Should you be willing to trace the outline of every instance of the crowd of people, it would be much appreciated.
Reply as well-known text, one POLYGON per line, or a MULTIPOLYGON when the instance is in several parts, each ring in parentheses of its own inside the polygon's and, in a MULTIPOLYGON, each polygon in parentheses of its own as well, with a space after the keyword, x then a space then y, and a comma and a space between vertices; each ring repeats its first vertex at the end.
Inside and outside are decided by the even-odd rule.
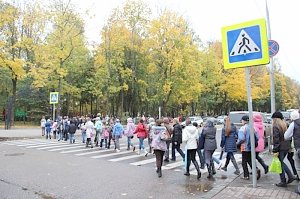
MULTIPOLYGON (((47 120, 43 117, 41 121, 42 134, 46 139, 69 140, 70 144, 75 143, 74 135, 77 129, 81 132, 82 142, 87 147, 97 147, 110 149, 112 141, 116 153, 120 152, 120 140, 124 136, 127 140, 127 150, 137 151, 137 154, 147 156, 149 152, 155 154, 156 160, 156 170, 158 177, 162 177, 162 168, 163 162, 176 161, 176 151, 178 152, 185 163, 185 170, 184 175, 190 176, 190 166, 192 162, 197 172, 197 179, 201 179, 201 170, 206 166, 208 173, 207 178, 212 178, 216 173, 216 168, 213 162, 220 162, 213 155, 217 147, 216 134, 217 130, 213 122, 208 120, 203 128, 200 128, 197 123, 193 123, 187 118, 185 122, 185 126, 180 125, 178 117, 171 120, 166 117, 162 119, 146 118, 142 117, 136 126, 132 118, 127 118, 126 124, 122 124, 118 118, 102 118, 99 116, 95 118, 88 117, 74 118, 63 117, 55 121, 47 120), (132 141, 136 135, 139 142, 137 150, 132 141), (144 141, 148 139, 148 148, 147 150, 144 141), (196 153, 198 154, 200 162, 196 161, 196 153), (184 150, 180 147, 184 144, 184 150), (170 154, 170 145, 172 145, 170 154)), ((275 185, 279 187, 284 187, 295 180, 300 180, 297 172, 300 168, 300 119, 298 110, 291 113, 292 122, 288 127, 281 112, 276 112, 272 114, 273 132, 273 155, 279 158, 282 166, 282 171, 280 175, 280 182, 275 185), (293 173, 290 170, 284 161, 286 156, 290 163, 293 173)), ((248 167, 252 168, 251 159, 251 150, 249 116, 245 114, 241 119, 242 127, 238 129, 231 121, 229 117, 226 117, 222 130, 220 146, 226 154, 225 165, 218 164, 218 168, 226 172, 230 161, 235 169, 234 174, 239 175, 241 173, 234 155, 240 149, 242 156, 242 164, 243 174, 242 179, 249 180, 251 174, 248 167)), ((264 170, 265 175, 269 172, 269 167, 259 155, 265 148, 265 143, 263 119, 259 113, 254 113, 253 117, 254 125, 256 158, 264 170)), ((257 179, 261 178, 261 171, 257 167, 257 179)), ((298 186, 297 193, 300 193, 300 186, 298 186)))

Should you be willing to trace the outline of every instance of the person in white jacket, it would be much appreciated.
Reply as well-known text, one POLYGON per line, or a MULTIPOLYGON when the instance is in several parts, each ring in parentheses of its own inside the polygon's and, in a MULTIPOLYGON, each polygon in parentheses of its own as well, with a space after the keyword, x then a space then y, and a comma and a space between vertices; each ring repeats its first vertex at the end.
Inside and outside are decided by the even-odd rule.
POLYGON ((186 158, 187 158, 186 172, 183 174, 190 177, 189 169, 191 162, 192 161, 197 171, 197 177, 198 181, 201 177, 201 174, 198 163, 197 162, 195 157, 198 146, 197 141, 198 143, 199 132, 196 127, 192 125, 190 119, 187 119, 186 122, 186 126, 183 130, 182 135, 182 142, 186 144, 187 150, 186 158))
POLYGON ((90 117, 87 117, 87 121, 85 127, 86 125, 86 138, 87 138, 86 142, 86 146, 87 148, 89 144, 91 144, 91 148, 93 148, 93 144, 92 139, 94 132, 94 127, 95 129, 93 122, 92 122, 90 117))

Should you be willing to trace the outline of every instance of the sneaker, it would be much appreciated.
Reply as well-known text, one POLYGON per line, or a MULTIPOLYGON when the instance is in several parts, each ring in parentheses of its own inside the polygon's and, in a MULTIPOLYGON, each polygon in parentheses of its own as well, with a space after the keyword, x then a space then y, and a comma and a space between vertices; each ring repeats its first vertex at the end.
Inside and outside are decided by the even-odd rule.
POLYGON ((167 158, 163 160, 166 162, 169 162, 169 159, 167 158))
POLYGON ((189 172, 185 172, 184 175, 189 176, 190 176, 190 173, 189 172))
POLYGON ((118 149, 116 149, 117 154, 119 152, 121 151, 118 149))
POLYGON ((145 157, 147 157, 148 153, 147 151, 145 154, 145 157))
POLYGON ((135 150, 135 145, 133 148, 133 153, 135 150))

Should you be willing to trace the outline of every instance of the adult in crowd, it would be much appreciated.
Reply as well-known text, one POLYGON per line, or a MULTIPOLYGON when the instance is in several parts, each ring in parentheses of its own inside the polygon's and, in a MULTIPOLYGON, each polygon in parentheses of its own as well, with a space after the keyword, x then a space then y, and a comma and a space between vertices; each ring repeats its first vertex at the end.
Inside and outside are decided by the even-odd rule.
POLYGON ((187 158, 186 172, 183 174, 190 177, 190 172, 189 172, 191 161, 192 161, 197 171, 197 179, 199 179, 201 178, 201 174, 200 169, 195 157, 198 146, 198 139, 199 135, 198 131, 196 127, 192 125, 190 119, 186 119, 186 126, 183 130, 182 135, 182 142, 186 144, 187 149, 187 153, 185 158, 187 158))
POLYGON ((214 151, 217 149, 216 136, 216 129, 213 123, 213 121, 209 120, 207 120, 207 122, 204 128, 203 129, 202 133, 205 140, 204 143, 204 154, 205 160, 209 174, 208 174, 207 178, 211 178, 216 173, 212 156, 213 156, 214 151))
POLYGON ((179 125, 179 120, 177 118, 173 118, 175 119, 173 120, 175 124, 174 123, 173 128, 172 145, 172 156, 171 160, 174 161, 176 161, 175 150, 176 149, 179 154, 180 154, 183 159, 185 159, 185 155, 182 150, 181 151, 180 145, 182 142, 182 128, 180 124, 179 125))
POLYGON ((290 170, 286 164, 285 164, 284 160, 291 147, 291 143, 290 140, 285 140, 284 137, 284 133, 286 132, 287 128, 284 118, 281 112, 274 112, 271 117, 273 122, 273 150, 274 156, 278 157, 281 163, 282 169, 282 171, 280 175, 280 182, 276 184, 276 186, 281 187, 287 187, 287 185, 295 180, 290 170), (286 181, 286 177, 285 175, 286 173, 288 177, 288 181, 286 181))
MULTIPOLYGON (((284 135, 285 140, 289 140, 292 138, 293 140, 295 152, 294 154, 294 158, 296 170, 296 179, 299 179, 297 171, 299 171, 300 169, 300 121, 299 112, 296 110, 291 113, 291 118, 292 122, 289 126, 287 130, 284 135)), ((296 189, 296 193, 300 195, 300 183, 298 183, 298 185, 296 189)), ((295 173, 294 174, 295 176, 295 173)))
POLYGON ((221 146, 227 154, 226 157, 226 161, 224 167, 220 168, 225 171, 226 171, 230 161, 230 159, 235 168, 235 170, 234 174, 239 175, 240 173, 240 171, 235 158, 234 155, 237 152, 236 139, 238 135, 236 126, 232 123, 229 117, 225 117, 224 120, 225 121, 224 126, 222 129, 221 146))
POLYGON ((151 129, 151 133, 150 138, 151 136, 152 141, 151 145, 154 151, 154 152, 156 159, 156 164, 157 168, 156 171, 158 175, 159 178, 162 177, 162 171, 161 166, 162 168, 163 158, 164 154, 167 149, 167 145, 165 139, 167 137, 166 132, 166 127, 162 126, 163 120, 159 119, 157 120, 156 121, 156 125, 152 126, 151 129))
POLYGON ((86 119, 87 121, 85 126, 86 130, 86 146, 87 148, 90 144, 92 149, 93 148, 93 144, 92 139, 94 135, 94 123, 92 122, 90 117, 87 117, 86 119))
MULTIPOLYGON (((170 135, 172 138, 173 129, 172 124, 171 126, 170 121, 168 117, 164 117, 163 120, 163 125, 166 127, 167 131, 170 135)), ((170 140, 172 139, 166 141, 167 145, 167 149, 165 153, 165 157, 164 161, 169 162, 169 148, 172 141, 170 140)))
MULTIPOLYGON (((40 124, 42 131, 42 136, 46 135, 45 134, 45 127, 46 121, 45 116, 43 116, 40 122, 40 124)), ((5 114, 5 111, 4 112, 5 114)))

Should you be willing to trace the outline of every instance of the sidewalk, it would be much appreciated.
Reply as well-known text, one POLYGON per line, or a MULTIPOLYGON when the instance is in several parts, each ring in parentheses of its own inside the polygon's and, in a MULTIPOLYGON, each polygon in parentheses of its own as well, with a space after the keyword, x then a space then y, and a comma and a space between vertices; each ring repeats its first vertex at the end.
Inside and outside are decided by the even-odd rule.
MULTIPOLYGON (((246 181, 240 178, 243 174, 237 177, 222 190, 212 197, 214 199, 220 199, 220 198, 224 199, 228 198, 233 199, 277 199, 300 199, 300 195, 299 195, 294 192, 298 184, 297 180, 293 182, 286 188, 281 188, 274 185, 279 182, 280 178, 278 174, 276 174, 269 172, 268 174, 264 174, 264 171, 259 163, 257 162, 258 166, 261 170, 262 176, 257 182, 257 188, 253 188, 252 181, 252 176, 250 176, 250 180, 246 181)), ((261 155, 267 164, 270 165, 273 156, 267 153, 261 155)), ((289 163, 286 159, 286 164, 290 167, 289 163)))
POLYGON ((8 138, 12 139, 13 138, 25 138, 23 139, 30 138, 41 137, 41 128, 39 127, 20 128, 16 128, 12 127, 12 129, 6 130, 2 128, 0 130, 0 137, 2 140, 8 138))

